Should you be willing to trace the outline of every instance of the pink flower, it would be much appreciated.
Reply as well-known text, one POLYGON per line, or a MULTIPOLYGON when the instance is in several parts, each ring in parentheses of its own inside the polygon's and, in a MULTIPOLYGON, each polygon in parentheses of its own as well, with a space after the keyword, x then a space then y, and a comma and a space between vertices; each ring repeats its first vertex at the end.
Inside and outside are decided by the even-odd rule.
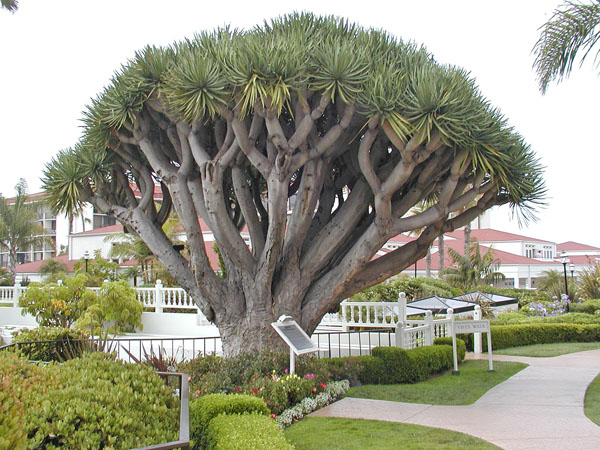
POLYGON ((317 390, 316 386, 315 388, 314 386, 312 389, 313 392, 316 392, 317 390))
POLYGON ((288 373, 288 369, 284 369, 284 373, 288 374, 286 373, 288 373))
POLYGON ((310 379, 314 379, 315 375, 313 374, 306 374, 305 373, 304 378, 310 379))
POLYGON ((191 381, 191 377, 189 375, 187 379, 188 382, 191 381))
POLYGON ((274 419, 276 418, 276 415, 275 414, 271 414, 271 418, 274 419))

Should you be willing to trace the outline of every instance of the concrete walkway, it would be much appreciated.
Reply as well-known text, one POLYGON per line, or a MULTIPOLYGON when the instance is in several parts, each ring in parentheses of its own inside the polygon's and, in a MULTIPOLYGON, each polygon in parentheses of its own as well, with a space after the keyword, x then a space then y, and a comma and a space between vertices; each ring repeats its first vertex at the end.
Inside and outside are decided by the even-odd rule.
POLYGON ((415 424, 458 431, 478 437, 505 449, 547 449, 600 450, 600 428, 586 417, 583 409, 585 392, 589 384, 600 372, 600 349, 548 358, 515 357, 495 355, 494 360, 525 362, 529 366, 506 381, 494 387, 472 405, 462 406, 440 406, 351 398, 345 398, 311 414, 316 417, 336 417, 379 420, 415 424))

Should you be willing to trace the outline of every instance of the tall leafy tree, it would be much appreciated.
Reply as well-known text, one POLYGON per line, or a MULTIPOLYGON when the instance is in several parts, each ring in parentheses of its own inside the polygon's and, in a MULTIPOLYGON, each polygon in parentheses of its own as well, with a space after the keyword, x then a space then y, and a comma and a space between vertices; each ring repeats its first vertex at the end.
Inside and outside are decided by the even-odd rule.
POLYGON ((16 274, 17 256, 18 251, 28 251, 32 245, 39 245, 43 243, 52 244, 45 236, 44 228, 37 221, 37 204, 28 202, 27 184, 23 178, 15 187, 16 193, 14 200, 10 201, 0 196, 0 246, 8 255, 8 267, 12 282, 14 282, 16 274))
POLYGON ((482 284, 493 284, 505 278, 503 274, 498 271, 499 265, 498 261, 494 257, 493 251, 491 248, 482 256, 479 242, 472 240, 469 245, 467 254, 462 255, 450 247, 448 250, 453 262, 453 267, 443 269, 442 274, 442 278, 453 286, 466 290, 482 284))
POLYGON ((338 18, 296 14, 279 18, 248 31, 225 29, 204 33, 164 48, 148 47, 139 52, 115 74, 109 86, 92 103, 85 114, 85 135, 69 154, 79 162, 77 176, 62 176, 66 161, 57 157, 47 165, 45 183, 48 195, 59 211, 67 207, 62 192, 77 190, 80 199, 113 216, 139 235, 180 285, 189 292, 208 319, 219 327, 226 355, 281 343, 269 324, 283 314, 290 315, 311 333, 326 313, 348 297, 395 274, 422 258, 437 235, 458 228, 494 205, 510 204, 520 217, 528 218, 546 195, 541 167, 533 152, 480 93, 463 69, 438 64, 424 48, 397 40, 385 32, 365 29, 338 18), (221 280, 210 267, 198 218, 202 218, 213 231, 227 271, 221 280), (161 227, 173 207, 187 235, 187 254, 177 253, 161 227), (372 258, 390 237, 422 227, 423 231, 416 240, 378 259, 372 258), (434 192, 438 193, 438 202, 417 215, 406 214, 434 192), (158 186, 162 193, 162 204, 157 208, 153 197, 158 186), (246 225, 250 247, 239 234, 246 225), (463 211, 446 221, 450 212, 463 211))
MULTIPOLYGON (((555 80, 559 81, 569 76, 575 61, 579 56, 581 65, 588 56, 597 46, 600 36, 600 3, 596 0, 584 4, 569 1, 555 10, 553 16, 541 28, 541 34, 533 50, 535 56, 534 65, 537 75, 540 91, 545 93, 550 83, 555 80)), ((595 58, 597 58, 599 49, 595 51, 595 58)))

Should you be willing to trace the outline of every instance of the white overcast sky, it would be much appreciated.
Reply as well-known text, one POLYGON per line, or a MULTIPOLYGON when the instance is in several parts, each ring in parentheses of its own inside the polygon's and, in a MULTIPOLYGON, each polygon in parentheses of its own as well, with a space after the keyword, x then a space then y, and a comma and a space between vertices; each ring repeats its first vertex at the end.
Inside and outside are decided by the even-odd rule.
POLYGON ((458 65, 469 71, 491 103, 499 108, 537 153, 546 169, 546 179, 549 190, 548 208, 539 212, 539 222, 522 229, 510 218, 508 209, 501 208, 493 211, 491 227, 556 242, 571 240, 600 247, 598 190, 600 150, 598 113, 600 81, 591 61, 574 71, 568 80, 551 86, 545 97, 539 93, 532 68, 532 48, 538 37, 538 29, 562 2, 554 0, 454 1, 435 0, 357 1, 266 1, 102 0, 19 0, 19 10, 13 14, 0 9, 0 193, 11 197, 19 177, 27 180, 31 192, 39 191, 43 167, 58 151, 74 145, 80 136, 80 117, 84 107, 103 87, 117 68, 146 44, 166 45, 199 31, 228 24, 247 29, 267 19, 296 10, 343 16, 366 27, 382 28, 403 39, 423 43, 439 62, 458 65))

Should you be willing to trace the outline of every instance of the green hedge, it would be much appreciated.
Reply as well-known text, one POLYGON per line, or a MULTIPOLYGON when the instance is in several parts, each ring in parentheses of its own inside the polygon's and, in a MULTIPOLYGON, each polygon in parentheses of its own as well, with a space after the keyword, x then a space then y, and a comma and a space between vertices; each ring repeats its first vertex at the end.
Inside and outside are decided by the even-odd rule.
POLYGON ((207 442, 206 438, 209 424, 212 419, 221 414, 233 414, 256 413, 268 416, 270 412, 263 400, 254 396, 239 394, 209 394, 200 397, 190 403, 190 437, 193 442, 193 449, 198 450, 206 448, 207 442))
MULTIPOLYGON (((467 347, 466 343, 463 339, 457 338, 456 342, 457 346, 457 356, 459 361, 463 361, 465 358, 467 347)), ((434 339, 434 345, 447 345, 452 346, 452 337, 441 337, 434 339)))
MULTIPOLYGON (((543 324, 501 325, 491 327, 492 341, 492 346, 493 350, 497 350, 512 347, 540 344, 566 342, 596 342, 600 341, 600 325, 595 324, 591 325, 587 325, 564 323, 545 323, 543 324)), ((483 334, 483 350, 487 349, 487 334, 483 334)))
POLYGON ((209 424, 206 434, 207 449, 232 450, 291 450, 295 447, 287 441, 282 431, 274 420, 264 415, 257 413, 250 413, 248 414, 220 415, 212 419, 209 424))

